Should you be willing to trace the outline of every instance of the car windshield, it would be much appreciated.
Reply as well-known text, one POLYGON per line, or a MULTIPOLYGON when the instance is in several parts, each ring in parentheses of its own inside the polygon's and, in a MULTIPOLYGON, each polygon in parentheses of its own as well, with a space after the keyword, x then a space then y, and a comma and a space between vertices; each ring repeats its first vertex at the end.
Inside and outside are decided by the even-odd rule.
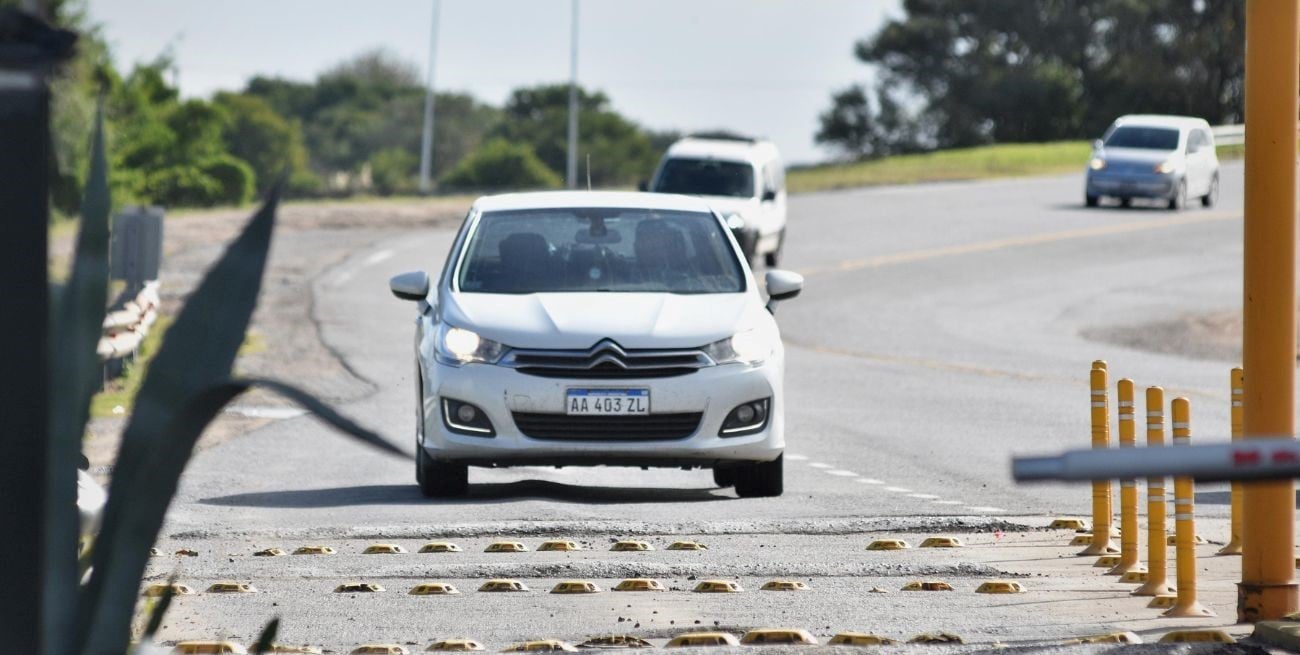
POLYGON ((754 196, 754 175, 752 166, 746 163, 705 159, 671 158, 665 162, 652 190, 657 192, 696 195, 750 197, 754 196))
POLYGON ((613 208, 568 208, 485 212, 480 217, 458 267, 458 290, 465 292, 517 294, 552 292, 650 292, 688 294, 729 293, 745 291, 745 277, 727 235, 712 213, 613 208))
POLYGON ((1108 137, 1103 144, 1107 147, 1145 149, 1171 151, 1178 148, 1179 138, 1179 130, 1168 128, 1127 126, 1116 128, 1108 137))

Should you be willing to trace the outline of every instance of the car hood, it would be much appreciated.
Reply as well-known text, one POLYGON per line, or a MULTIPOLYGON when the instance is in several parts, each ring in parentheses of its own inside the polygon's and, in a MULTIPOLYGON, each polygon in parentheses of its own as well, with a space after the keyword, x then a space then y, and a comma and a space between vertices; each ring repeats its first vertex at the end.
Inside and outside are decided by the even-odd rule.
POLYGON ((542 293, 522 295, 454 292, 448 295, 442 309, 443 317, 449 324, 474 330, 484 337, 516 348, 563 349, 587 349, 606 337, 626 348, 686 348, 702 346, 753 326, 767 315, 760 302, 752 293, 682 295, 665 293, 542 293))
POLYGON ((1098 154, 1109 163, 1127 163, 1149 165, 1153 167, 1176 156, 1179 151, 1168 151, 1137 148, 1104 148, 1098 154))

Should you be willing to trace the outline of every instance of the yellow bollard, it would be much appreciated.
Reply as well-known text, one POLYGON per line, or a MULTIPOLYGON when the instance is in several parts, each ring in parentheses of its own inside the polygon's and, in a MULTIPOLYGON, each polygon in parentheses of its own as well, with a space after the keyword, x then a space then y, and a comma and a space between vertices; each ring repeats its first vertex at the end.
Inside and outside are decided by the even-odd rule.
MULTIPOLYGON (((1131 571, 1146 571, 1139 558, 1139 533, 1137 509, 1138 499, 1137 482, 1133 479, 1120 480, 1121 529, 1121 556, 1118 564, 1108 571, 1108 575, 1122 575, 1131 571)), ((1117 382, 1118 400, 1118 422, 1119 444, 1120 448, 1132 448, 1136 446, 1135 411, 1135 390, 1133 380, 1122 379, 1117 382)))
MULTIPOLYGON (((1215 555, 1240 555, 1242 551, 1242 488, 1240 483, 1234 481, 1231 486, 1231 533, 1229 543, 1219 550, 1215 555)), ((1234 368, 1231 372, 1231 437, 1234 442, 1241 439, 1244 433, 1243 427, 1244 395, 1244 371, 1240 368, 1234 368)))
MULTIPOLYGON (((1179 477, 1174 479, 1175 495, 1177 597, 1174 606, 1161 616, 1173 618, 1200 617, 1214 617, 1215 613, 1201 605, 1197 600, 1194 510, 1194 480, 1190 477, 1179 477)), ((1190 445, 1190 402, 1182 397, 1172 400, 1172 430, 1174 446, 1190 445)))
MULTIPOLYGON (((1167 595, 1175 590, 1167 582, 1166 521, 1165 477, 1153 477, 1147 479, 1148 489, 1148 563, 1149 569, 1146 582, 1131 594, 1137 596, 1150 596, 1167 595)), ((1150 386, 1146 391, 1147 429, 1147 447, 1163 447, 1164 441, 1163 388, 1150 386)))
MULTIPOLYGON (((1112 518, 1111 489, 1110 480, 1092 482, 1092 532, 1090 545, 1077 555, 1082 556, 1118 554, 1120 550, 1111 543, 1111 524, 1112 518)), ((1110 433, 1107 393, 1107 373, 1104 361, 1094 361, 1090 376, 1091 420, 1091 444, 1093 449, 1104 449, 1109 447, 1110 433)))

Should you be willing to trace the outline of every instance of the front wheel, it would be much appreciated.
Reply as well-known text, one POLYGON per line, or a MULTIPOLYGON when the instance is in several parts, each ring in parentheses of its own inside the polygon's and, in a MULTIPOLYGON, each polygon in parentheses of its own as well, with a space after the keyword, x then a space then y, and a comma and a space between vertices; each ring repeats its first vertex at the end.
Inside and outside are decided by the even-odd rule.
POLYGON ((1187 187, 1186 180, 1180 180, 1174 194, 1168 201, 1168 209, 1172 211, 1178 211, 1182 209, 1186 206, 1187 196, 1187 187))
POLYGON ((731 467, 715 467, 712 471, 714 481, 716 486, 722 488, 733 487, 736 483, 736 469, 731 467))
POLYGON ((736 471, 735 488, 738 496, 744 498, 767 497, 775 497, 783 494, 783 454, 773 461, 767 462, 757 462, 737 467, 736 471))
POLYGON ((1210 188, 1206 195, 1201 198, 1202 206, 1208 208, 1213 207, 1217 202, 1219 194, 1219 179, 1216 174, 1212 179, 1210 188))
POLYGON ((1085 197, 1085 206, 1091 208, 1098 207, 1100 198, 1096 195, 1086 194, 1085 197))
POLYGON ((778 243, 775 249, 765 255, 765 263, 768 268, 775 268, 779 266, 783 253, 785 238, 785 230, 784 228, 779 232, 778 243))
POLYGON ((433 460, 422 448, 418 448, 416 465, 416 477, 422 495, 427 498, 448 498, 465 496, 468 491, 468 466, 454 463, 433 460))

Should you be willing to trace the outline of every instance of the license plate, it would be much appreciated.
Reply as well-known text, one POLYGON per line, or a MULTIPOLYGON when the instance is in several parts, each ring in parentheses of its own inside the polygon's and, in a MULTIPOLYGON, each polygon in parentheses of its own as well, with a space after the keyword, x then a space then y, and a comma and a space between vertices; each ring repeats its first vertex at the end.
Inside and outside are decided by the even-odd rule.
POLYGON ((567 415, 648 415, 650 408, 650 395, 648 389, 570 389, 567 393, 566 411, 567 415))

